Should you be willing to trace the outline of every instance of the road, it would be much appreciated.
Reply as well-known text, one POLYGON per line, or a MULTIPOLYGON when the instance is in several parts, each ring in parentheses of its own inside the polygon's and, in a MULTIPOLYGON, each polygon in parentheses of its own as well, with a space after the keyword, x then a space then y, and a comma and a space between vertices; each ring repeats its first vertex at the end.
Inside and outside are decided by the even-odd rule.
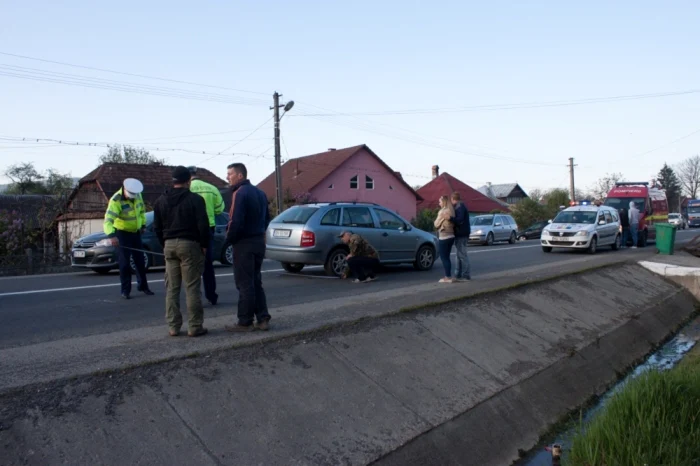
MULTIPOLYGON (((119 280, 117 272, 104 276, 88 272, 37 276, 0 278, 0 315, 4 319, 0 349, 22 346, 56 340, 128 330, 160 325, 165 327, 163 270, 153 270, 147 275, 155 296, 150 297, 134 291, 130 301, 121 300, 119 294, 119 280)), ((313 306, 313 302, 336 297, 346 297, 383 290, 388 290, 438 280, 443 275, 440 261, 430 272, 418 272, 409 267, 390 267, 379 273, 379 281, 369 284, 355 284, 325 276, 321 267, 306 268, 299 276, 285 273, 276 262, 265 261, 263 278, 270 309, 303 303, 313 306)), ((489 247, 471 247, 469 251, 473 278, 478 281, 479 275, 516 270, 533 265, 559 262, 568 260, 582 253, 558 251, 548 254, 543 253, 536 240, 514 244, 499 244, 489 247)), ((205 304, 205 326, 207 317, 230 316, 233 324, 237 297, 231 270, 225 267, 218 267, 217 274, 219 304, 213 307, 205 304)), ((677 242, 687 241, 696 235, 694 231, 678 231, 677 242)), ((636 251, 615 252, 602 247, 598 255, 619 254, 633 255, 636 251)), ((185 313, 184 296, 181 304, 185 313)))

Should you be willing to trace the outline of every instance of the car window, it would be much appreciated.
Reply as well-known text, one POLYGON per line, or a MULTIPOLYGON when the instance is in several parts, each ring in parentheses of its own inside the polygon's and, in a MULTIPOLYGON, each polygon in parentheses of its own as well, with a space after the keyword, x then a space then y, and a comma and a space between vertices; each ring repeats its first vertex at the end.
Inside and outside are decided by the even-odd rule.
POLYGON ((493 224, 494 218, 493 216, 479 216, 474 219, 473 225, 478 226, 489 226, 493 224))
POLYGON ((318 207, 306 206, 293 206, 283 212, 272 220, 272 223, 299 224, 303 225, 307 223, 311 216, 318 211, 318 207))
POLYGON ((228 225, 229 217, 227 213, 221 213, 223 214, 216 215, 215 218, 215 224, 219 226, 226 226, 228 225))
POLYGON ((605 216, 603 212, 601 212, 598 214, 598 218, 597 220, 598 222, 605 221, 605 216))
POLYGON ((321 225, 334 226, 339 225, 340 217, 340 208, 336 208, 330 210, 325 214, 321 220, 321 225))
POLYGON ((516 223, 512 217, 508 216, 506 216, 506 217, 508 224, 513 225, 517 224, 516 223))
POLYGON ((609 211, 605 211, 604 214, 604 216, 606 223, 612 223, 613 221, 611 214, 609 211))
POLYGON ((384 229, 397 230, 405 227, 405 222, 395 215, 391 213, 384 210, 374 209, 378 217, 379 221, 380 228, 384 229))
POLYGON ((611 213, 613 221, 615 222, 619 222, 619 216, 617 211, 615 210, 614 209, 611 213))
POLYGON ((363 207, 345 207, 343 210, 342 226, 366 228, 374 228, 374 223, 369 208, 363 207))
POLYGON ((499 223, 504 226, 507 225, 507 221, 504 216, 496 216, 495 223, 499 223))

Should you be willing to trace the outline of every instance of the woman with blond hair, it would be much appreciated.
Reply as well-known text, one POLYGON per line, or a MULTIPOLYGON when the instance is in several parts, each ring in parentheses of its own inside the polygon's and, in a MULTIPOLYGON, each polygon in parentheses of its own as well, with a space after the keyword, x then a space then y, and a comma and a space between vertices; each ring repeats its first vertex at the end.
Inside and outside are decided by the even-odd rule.
POLYGON ((455 218, 455 209, 447 196, 442 196, 439 201, 440 209, 436 219, 434 225, 438 234, 439 244, 439 253, 445 272, 445 276, 438 282, 443 283, 453 283, 452 274, 451 251, 455 241, 455 230, 451 218, 455 218))

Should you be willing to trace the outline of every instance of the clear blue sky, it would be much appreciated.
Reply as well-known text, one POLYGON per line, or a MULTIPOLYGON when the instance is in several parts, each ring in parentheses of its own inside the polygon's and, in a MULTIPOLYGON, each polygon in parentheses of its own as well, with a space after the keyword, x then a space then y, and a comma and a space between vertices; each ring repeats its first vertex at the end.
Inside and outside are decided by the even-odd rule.
MULTIPOLYGON (((277 90, 298 104, 282 121, 284 158, 366 143, 393 168, 404 173, 411 184, 427 183, 433 163, 476 187, 484 183, 520 182, 525 188, 568 186, 567 158, 576 158, 578 187, 587 187, 607 172, 622 172, 627 179, 650 179, 666 160, 671 165, 699 152, 700 133, 677 142, 668 143, 700 129, 700 93, 669 97, 557 107, 401 115, 307 117, 303 114, 329 114, 314 105, 345 114, 568 100, 700 89, 700 3, 691 1, 547 2, 488 2, 358 1, 347 4, 325 1, 191 2, 175 1, 65 2, 0 0, 0 51, 93 67, 253 91, 257 94, 163 82, 63 66, 0 55, 0 73, 17 73, 17 66, 126 83, 226 95, 227 103, 198 101, 40 82, 0 75, 0 137, 35 137, 87 142, 118 142, 242 130, 225 134, 167 139, 140 144, 148 148, 180 148, 217 153, 250 133, 270 117, 271 94, 277 90), (245 105, 230 102, 241 97, 245 105)), ((0 140, 0 171, 16 162, 31 161, 40 169, 55 168, 79 177, 95 167, 103 148, 28 144, 0 140)), ((171 164, 202 165, 223 176, 227 163, 246 162, 254 182, 273 171, 272 128, 270 123, 230 150, 258 155, 215 156, 180 152, 155 152, 171 164)))

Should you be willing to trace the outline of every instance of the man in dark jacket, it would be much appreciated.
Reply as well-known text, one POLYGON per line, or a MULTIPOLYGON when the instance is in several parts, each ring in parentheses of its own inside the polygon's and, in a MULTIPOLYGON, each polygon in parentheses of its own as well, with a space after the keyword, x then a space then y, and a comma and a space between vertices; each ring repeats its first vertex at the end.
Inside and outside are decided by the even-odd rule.
POLYGON ((154 207, 154 229, 160 243, 164 249, 166 265, 165 281, 167 290, 166 295, 166 318, 171 336, 178 336, 183 322, 180 310, 180 290, 184 281, 189 320, 188 325, 188 336, 195 337, 205 335, 208 331, 203 326, 203 310, 201 296, 201 276, 203 271, 206 251, 210 246, 210 238, 209 223, 205 203, 202 197, 189 191, 191 176, 189 170, 182 166, 177 166, 173 172, 173 188, 159 198, 154 207))
POLYGON ((226 330, 233 332, 248 332, 256 329, 268 331, 270 318, 267 306, 266 297, 262 284, 261 271, 266 249, 265 234, 271 220, 268 205, 268 200, 264 192, 251 184, 247 177, 247 170, 244 164, 235 163, 228 166, 227 178, 231 186, 232 198, 229 214, 230 218, 227 234, 227 240, 234 248, 234 277, 239 296, 237 316, 239 321, 233 326, 226 326, 226 330))
POLYGON ((471 231, 469 213, 466 205, 462 202, 460 193, 454 192, 451 197, 451 201, 455 209, 455 217, 451 218, 453 224, 455 229, 455 237, 456 261, 454 275, 455 280, 459 282, 469 280, 471 280, 470 265, 469 259, 467 253, 468 242, 471 231))
POLYGON ((625 248, 627 245, 627 241, 631 238, 630 231, 630 227, 629 214, 627 210, 623 206, 619 211, 620 218, 621 240, 620 248, 625 248))

